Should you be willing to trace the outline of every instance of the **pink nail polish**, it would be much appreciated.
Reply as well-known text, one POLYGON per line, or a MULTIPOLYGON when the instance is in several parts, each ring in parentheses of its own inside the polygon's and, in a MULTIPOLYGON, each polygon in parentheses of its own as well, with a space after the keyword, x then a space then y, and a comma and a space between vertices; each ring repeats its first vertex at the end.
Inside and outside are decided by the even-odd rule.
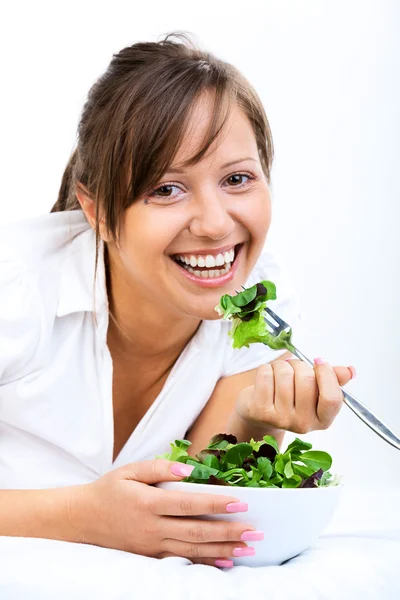
POLYGON ((253 547, 238 547, 233 549, 233 556, 237 557, 254 556, 255 554, 255 548, 253 547))
POLYGON ((250 531, 246 531, 242 534, 240 539, 244 541, 260 541, 264 539, 264 533, 263 531, 249 530, 250 531))
POLYGON ((326 362, 323 358, 319 357, 315 358, 314 359, 314 363, 317 365, 321 365, 326 364, 326 362))
POLYGON ((218 567, 227 568, 233 567, 233 563, 234 564, 232 560, 224 559, 218 559, 215 561, 215 565, 218 567))
POLYGON ((233 503, 228 503, 226 506, 226 511, 229 513, 240 512, 244 512, 248 511, 248 504, 243 502, 231 502, 233 503))
POLYGON ((352 379, 356 378, 357 374, 356 368, 354 366, 350 366, 348 367, 350 370, 352 375, 352 379))
POLYGON ((171 471, 174 475, 186 477, 190 475, 192 472, 194 468, 194 466, 183 464, 178 463, 174 463, 171 468, 171 471))

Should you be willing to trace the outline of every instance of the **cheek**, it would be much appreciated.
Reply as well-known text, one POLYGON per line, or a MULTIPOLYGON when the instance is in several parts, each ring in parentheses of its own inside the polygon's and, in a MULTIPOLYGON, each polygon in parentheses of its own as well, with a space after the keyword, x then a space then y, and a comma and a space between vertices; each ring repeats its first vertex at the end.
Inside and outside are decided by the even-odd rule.
POLYGON ((268 188, 266 188, 255 195, 251 204, 251 210, 246 211, 247 227, 251 234, 253 239, 253 242, 257 244, 263 244, 271 222, 271 203, 268 188))
POLYGON ((126 266, 136 271, 140 271, 144 268, 148 269, 149 265, 152 265, 154 269, 159 261, 164 259, 165 252, 176 235, 178 225, 171 216, 164 213, 156 214, 148 207, 144 205, 143 210, 130 211, 127 215, 121 235, 120 250, 121 258, 126 266))

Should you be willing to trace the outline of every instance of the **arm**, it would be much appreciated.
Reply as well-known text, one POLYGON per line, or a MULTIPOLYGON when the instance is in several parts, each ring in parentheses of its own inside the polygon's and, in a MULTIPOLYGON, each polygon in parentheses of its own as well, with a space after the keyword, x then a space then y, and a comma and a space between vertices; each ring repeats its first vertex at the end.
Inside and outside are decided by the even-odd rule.
POLYGON ((0 490, 0 536, 35 537, 74 542, 82 542, 81 535, 73 526, 71 522, 70 511, 71 502, 76 490, 82 486, 38 490, 0 490))
MULTIPOLYGON (((215 387, 214 391, 200 415, 184 437, 193 443, 188 449, 188 453, 193 456, 201 450, 206 447, 211 437, 217 433, 230 433, 236 436, 239 442, 244 441, 249 441, 252 437, 256 440, 261 440, 264 435, 269 434, 276 436, 279 448, 282 445, 285 432, 271 428, 254 427, 240 419, 234 409, 236 400, 240 392, 246 387, 254 385, 256 369, 235 375, 220 379, 215 387)), ((288 352, 280 356, 279 360, 289 359, 292 355, 288 352)))

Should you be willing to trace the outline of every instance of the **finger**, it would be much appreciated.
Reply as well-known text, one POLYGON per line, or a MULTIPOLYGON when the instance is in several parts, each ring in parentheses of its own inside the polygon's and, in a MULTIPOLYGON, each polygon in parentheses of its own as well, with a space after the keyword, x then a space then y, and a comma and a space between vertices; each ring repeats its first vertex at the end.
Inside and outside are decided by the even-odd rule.
POLYGON ((263 364, 257 369, 256 374, 254 388, 253 410, 255 414, 261 418, 264 414, 270 410, 274 410, 274 397, 275 389, 273 368, 271 363, 263 364))
POLYGON ((183 542, 173 539, 167 539, 162 542, 162 552, 171 552, 178 556, 180 556, 191 559, 206 558, 226 558, 231 559, 236 556, 253 556, 255 553, 255 548, 242 542, 226 543, 202 543, 198 544, 194 543, 183 542))
POLYGON ((339 412, 343 404, 343 394, 339 386, 338 380, 333 367, 318 357, 315 361, 314 367, 319 393, 317 408, 317 416, 323 430, 329 427, 339 412))
POLYGON ((274 386, 275 390, 274 395, 275 412, 289 416, 294 411, 295 405, 295 388, 294 371, 292 365, 288 362, 284 360, 274 360, 271 364, 274 374, 274 386))
POLYGON ((257 531, 251 525, 235 522, 199 519, 194 519, 178 517, 164 517, 161 521, 158 529, 162 539, 172 538, 183 542, 200 543, 219 542, 260 541, 264 539, 264 533, 261 531, 257 531))
POLYGON ((128 480, 132 480, 151 485, 161 482, 168 481, 180 481, 190 474, 191 466, 165 459, 154 459, 129 463, 119 468, 118 470, 122 478, 128 480), (186 468, 190 471, 185 472, 186 468))
POLYGON ((347 367, 345 366, 334 366, 333 369, 337 377, 340 386, 343 386, 347 384, 350 380, 355 378, 356 374, 356 369, 352 366, 347 367))
MULTIPOLYGON (((221 568, 230 568, 234 566, 234 561, 226 557, 217 559, 209 558, 203 557, 205 558, 199 558, 197 559, 193 558, 189 559, 192 563, 197 564, 202 564, 210 566, 213 566, 221 568)), ((171 552, 164 552, 159 555, 159 559, 170 557, 178 557, 171 552)))
POLYGON ((210 514, 226 514, 235 512, 245 512, 249 509, 247 503, 240 502, 237 498, 229 496, 204 493, 196 493, 166 490, 157 488, 151 488, 147 507, 156 515, 177 516, 196 516, 210 514))
MULTIPOLYGON (((342 386, 346 385, 349 381, 355 378, 357 373, 355 366, 332 366, 338 379, 339 385, 342 386)), ((287 359, 284 360, 294 367, 299 364, 307 364, 295 357, 287 359)))
POLYGON ((292 368, 294 369, 295 383, 295 402, 296 424, 296 433, 305 434, 312 430, 314 425, 318 421, 317 408, 319 393, 315 372, 313 368, 298 359, 297 361, 291 361, 292 368))
POLYGON ((236 409, 241 418, 250 421, 257 423, 270 420, 272 414, 275 414, 274 397, 274 374, 271 364, 267 363, 257 368, 255 379, 254 386, 249 386, 243 389, 239 394, 236 403, 236 409))

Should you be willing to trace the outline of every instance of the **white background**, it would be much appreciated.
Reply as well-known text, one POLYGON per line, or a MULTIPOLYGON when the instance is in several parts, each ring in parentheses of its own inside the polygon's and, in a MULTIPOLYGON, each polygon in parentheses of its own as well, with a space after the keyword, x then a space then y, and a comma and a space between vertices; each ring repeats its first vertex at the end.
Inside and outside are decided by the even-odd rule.
MULTIPOLYGON (((203 47, 238 66, 256 88, 265 105, 275 141, 276 159, 272 174, 274 221, 268 241, 276 248, 299 293, 307 335, 302 336, 300 349, 312 357, 321 356, 334 364, 355 364, 359 377, 347 387, 400 434, 400 323, 398 312, 400 287, 399 198, 400 81, 400 3, 395 0, 277 1, 238 1, 100 2, 70 1, 66 2, 15 2, 2 9, 0 29, 1 93, 0 99, 1 167, 0 223, 48 212, 55 201, 65 165, 74 146, 77 123, 89 87, 106 68, 114 52, 140 40, 155 40, 164 33, 179 29, 194 33, 203 47)), ((334 459, 332 472, 344 473, 347 485, 370 483, 378 485, 400 484, 400 452, 381 440, 345 406, 330 430, 306 435, 316 448, 330 451, 334 459)))

